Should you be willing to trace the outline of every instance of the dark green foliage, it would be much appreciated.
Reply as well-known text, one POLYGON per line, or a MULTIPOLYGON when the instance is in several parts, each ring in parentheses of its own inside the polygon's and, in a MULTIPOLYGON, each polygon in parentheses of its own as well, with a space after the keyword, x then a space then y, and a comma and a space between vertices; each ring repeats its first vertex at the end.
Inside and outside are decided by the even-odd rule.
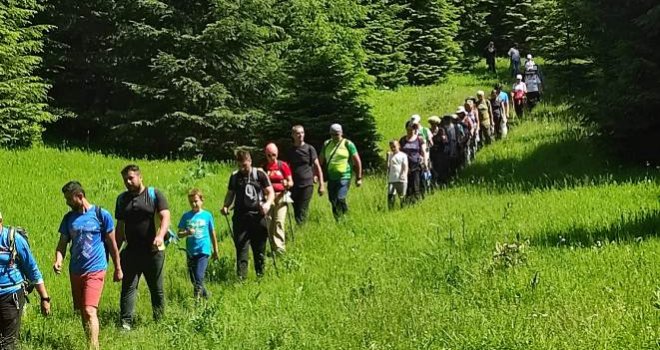
POLYGON ((306 129, 306 140, 319 150, 324 140, 329 138, 329 126, 333 123, 342 123, 345 136, 355 142, 364 163, 368 166, 375 166, 378 162, 377 138, 375 121, 365 100, 366 89, 369 85, 369 78, 362 64, 365 59, 365 53, 361 46, 363 38, 359 30, 353 29, 362 15, 363 8, 350 1, 325 0, 305 1, 289 1, 283 12, 286 20, 283 25, 291 36, 291 42, 284 57, 287 80, 278 104, 278 121, 287 121, 272 129, 280 131, 279 137, 289 138, 291 125, 302 124, 306 129))
MULTIPOLYGON (((465 68, 469 68, 480 58, 484 57, 485 53, 485 48, 489 41, 493 40, 492 35, 492 30, 489 24, 487 23, 486 18, 495 5, 492 0, 454 0, 455 5, 458 10, 459 29, 456 40, 460 45, 464 59, 461 62, 461 66, 465 68)), ((503 54, 506 50, 502 47, 496 47, 498 54, 503 54)))
POLYGON ((408 75, 409 83, 416 85, 433 84, 445 76, 455 68, 459 62, 462 54, 459 45, 455 40, 459 29, 457 8, 447 0, 416 0, 409 2, 407 14, 410 45, 408 51, 408 60, 412 67, 408 75))
POLYGON ((626 160, 631 160, 660 162, 660 154, 658 144, 660 137, 660 56, 660 4, 652 0, 640 0, 624 2, 612 0, 601 0, 595 3, 590 1, 580 1, 573 9, 578 10, 582 13, 586 37, 589 39, 597 74, 596 78, 598 89, 585 107, 593 109, 593 113, 587 113, 586 117, 597 124, 605 134, 609 135, 626 160))
POLYGON ((395 88, 407 83, 407 75, 411 65, 406 63, 406 55, 408 35, 406 28, 407 21, 402 18, 406 6, 391 0, 362 0, 361 2, 367 9, 367 15, 362 24, 366 34, 363 42, 363 46, 367 55, 366 68, 370 75, 374 76, 377 87, 395 88))
POLYGON ((513 43, 518 43, 522 52, 527 52, 536 32, 536 18, 533 5, 533 0, 499 0, 494 2, 490 7, 491 11, 487 18, 487 22, 493 31, 493 35, 496 47, 501 55, 505 55, 513 43))
POLYGON ((37 1, 29 0, 10 0, 0 3, 0 146, 17 147, 29 146, 40 139, 43 123, 52 120, 52 115, 45 111, 45 103, 48 86, 44 83, 42 79, 34 75, 35 68, 41 63, 41 59, 35 55, 41 52, 43 44, 42 36, 48 26, 32 25, 32 19, 39 6, 37 1))

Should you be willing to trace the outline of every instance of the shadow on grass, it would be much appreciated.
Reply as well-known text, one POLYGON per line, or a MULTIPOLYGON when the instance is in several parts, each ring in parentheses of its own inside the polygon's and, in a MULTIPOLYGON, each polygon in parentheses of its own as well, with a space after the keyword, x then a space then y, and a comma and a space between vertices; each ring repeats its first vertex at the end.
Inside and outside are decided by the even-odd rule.
POLYGON ((650 237, 656 237, 660 236, 660 210, 645 210, 629 214, 622 214, 619 220, 605 227, 572 227, 566 230, 548 233, 541 236, 530 239, 531 245, 550 246, 570 246, 583 247, 598 246, 609 242, 626 243, 635 241, 640 242, 644 239, 650 237))

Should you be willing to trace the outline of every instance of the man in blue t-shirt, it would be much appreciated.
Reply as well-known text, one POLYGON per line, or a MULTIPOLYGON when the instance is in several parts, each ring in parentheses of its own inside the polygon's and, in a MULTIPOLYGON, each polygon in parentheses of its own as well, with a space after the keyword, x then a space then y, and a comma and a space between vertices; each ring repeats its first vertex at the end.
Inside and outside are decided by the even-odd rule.
POLYGON ((76 181, 69 181, 62 189, 67 204, 72 210, 65 214, 59 228, 60 237, 56 250, 56 255, 53 267, 57 274, 61 273, 67 245, 71 241, 71 257, 69 269, 74 309, 80 312, 89 342, 89 349, 99 349, 99 324, 97 311, 103 287, 107 262, 106 247, 112 258, 115 268, 113 281, 117 282, 122 280, 123 276, 114 231, 114 223, 110 213, 89 203, 85 196, 85 192, 81 184, 76 181))

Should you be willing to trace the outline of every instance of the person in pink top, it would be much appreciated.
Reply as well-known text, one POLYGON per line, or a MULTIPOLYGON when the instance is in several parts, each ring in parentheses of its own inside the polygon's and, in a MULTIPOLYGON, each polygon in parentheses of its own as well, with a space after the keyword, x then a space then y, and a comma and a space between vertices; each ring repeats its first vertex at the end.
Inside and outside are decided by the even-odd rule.
POLYGON ((275 199, 274 204, 269 213, 268 228, 272 251, 281 254, 285 252, 285 222, 287 215, 288 203, 291 199, 287 192, 293 185, 292 173, 289 165, 285 162, 278 159, 278 147, 273 143, 269 143, 265 148, 265 153, 267 162, 263 169, 267 174, 272 184, 275 195, 275 199))

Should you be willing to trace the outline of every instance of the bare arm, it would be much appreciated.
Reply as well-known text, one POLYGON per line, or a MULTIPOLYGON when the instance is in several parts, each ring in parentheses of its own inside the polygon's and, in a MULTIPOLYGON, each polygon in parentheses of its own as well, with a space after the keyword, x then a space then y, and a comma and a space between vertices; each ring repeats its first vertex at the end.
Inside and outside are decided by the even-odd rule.
POLYGON ((160 220, 160 226, 158 231, 157 238, 164 239, 168 231, 168 229, 170 225, 171 217, 169 209, 164 209, 159 212, 160 220))
POLYGON ((218 258, 218 251, 219 253, 218 244, 216 231, 214 228, 212 231, 211 229, 210 236, 211 240, 213 249, 213 259, 217 260, 218 258))
POLYGON ((124 220, 117 220, 116 228, 115 231, 116 245, 120 250, 126 238, 125 235, 125 224, 124 220))
POLYGON ((69 240, 69 238, 61 234, 58 243, 56 247, 55 256, 55 260, 53 265, 53 269, 55 273, 60 274, 62 270, 63 261, 66 255, 66 250, 69 240))
POLYGON ((115 235, 115 231, 114 230, 107 234, 105 240, 105 244, 109 251, 111 259, 112 259, 115 270, 114 271, 114 281, 117 282, 123 279, 123 273, 121 267, 120 256, 115 235))
POLYGON ((318 193, 321 195, 324 193, 325 189, 323 172, 321 166, 321 164, 318 158, 314 160, 314 162, 313 171, 315 176, 317 176, 319 183, 318 193))
POLYGON ((353 163, 355 167, 355 171, 357 176, 356 181, 356 183, 359 182, 361 183, 362 179, 362 166, 361 159, 358 153, 355 153, 352 157, 353 163))

